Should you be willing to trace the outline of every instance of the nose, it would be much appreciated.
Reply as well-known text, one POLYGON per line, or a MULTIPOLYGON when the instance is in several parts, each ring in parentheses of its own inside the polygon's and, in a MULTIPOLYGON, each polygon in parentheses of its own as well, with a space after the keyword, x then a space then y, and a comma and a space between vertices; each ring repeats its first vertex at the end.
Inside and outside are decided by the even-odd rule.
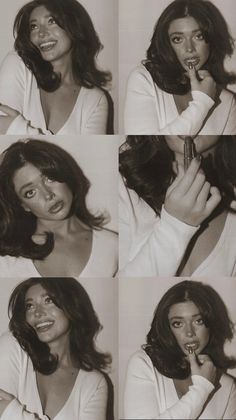
POLYGON ((186 330, 185 332, 187 337, 191 337, 195 336, 195 330, 193 325, 191 324, 193 323, 190 323, 186 325, 186 330))
POLYGON ((35 317, 39 318, 44 315, 45 315, 45 311, 43 307, 39 304, 37 305, 36 305, 34 314, 35 316, 35 317))
POLYGON ((48 34, 48 30, 46 26, 44 25, 40 25, 39 30, 39 37, 43 38, 44 37, 48 34))
POLYGON ((51 200, 55 197, 55 193, 47 186, 43 186, 42 188, 42 192, 45 199, 47 200, 51 200))
POLYGON ((192 38, 188 38, 190 39, 186 39, 186 52, 193 52, 195 50, 195 46, 193 41, 192 38))

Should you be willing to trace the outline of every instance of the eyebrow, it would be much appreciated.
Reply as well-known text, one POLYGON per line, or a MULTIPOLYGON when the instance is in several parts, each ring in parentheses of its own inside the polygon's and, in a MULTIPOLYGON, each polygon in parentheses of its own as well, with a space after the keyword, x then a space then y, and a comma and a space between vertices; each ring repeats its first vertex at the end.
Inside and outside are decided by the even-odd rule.
POLYGON ((34 183, 30 182, 26 184, 25 184, 22 186, 21 187, 19 191, 19 193, 23 192, 21 191, 28 187, 33 186, 33 184, 34 183))
MULTIPOLYGON (((183 33, 185 32, 175 31, 169 34, 170 36, 176 34, 181 35, 185 34, 183 33)), ((203 30, 200 29, 202 28, 197 28, 199 29, 196 29, 190 32, 192 33, 196 33, 203 30)))
MULTIPOLYGON (((47 13, 49 14, 42 16, 45 18, 53 17, 52 13, 47 13)), ((31 19, 30 18, 29 23, 37 22, 38 19, 34 18, 35 19, 31 19)))
MULTIPOLYGON (((27 298, 26 300, 25 298, 25 303, 28 302, 30 302, 34 300, 33 298, 27 298)), ((41 295, 40 296, 40 297, 44 297, 49 296, 49 293, 46 292, 41 295)))
MULTIPOLYGON (((180 316, 174 316, 168 319, 170 320, 170 321, 174 319, 184 319, 184 317, 180 316)), ((201 316, 201 313, 196 314, 192 315, 192 318, 197 318, 195 317, 201 316)))

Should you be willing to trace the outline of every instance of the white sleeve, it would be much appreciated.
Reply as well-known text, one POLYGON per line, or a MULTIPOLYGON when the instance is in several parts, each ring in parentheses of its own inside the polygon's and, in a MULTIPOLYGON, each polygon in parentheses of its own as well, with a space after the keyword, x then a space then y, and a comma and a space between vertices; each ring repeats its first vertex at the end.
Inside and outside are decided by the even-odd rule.
POLYGON ((7 135, 21 134, 25 135, 25 134, 29 135, 48 134, 53 134, 48 130, 42 130, 31 126, 29 121, 28 121, 20 114, 13 120, 8 129, 6 133, 7 135))
POLYGON ((235 95, 236 94, 232 95, 232 100, 230 110, 228 117, 223 133, 225 135, 235 135, 236 131, 236 102, 235 95))
POLYGON ((167 213, 163 206, 160 218, 151 216, 147 204, 143 209, 145 212, 143 219, 148 219, 150 216, 150 224, 143 225, 143 229, 139 229, 139 221, 138 219, 140 212, 135 212, 135 207, 140 206, 142 212, 142 201, 132 190, 132 197, 137 199, 134 201, 131 197, 122 180, 120 186, 119 211, 119 255, 120 259, 119 264, 120 270, 118 275, 128 277, 143 276, 147 277, 160 275, 167 276, 175 275, 190 240, 199 228, 185 224, 167 213), (136 231, 144 230, 142 235, 136 231))
POLYGON ((161 382, 163 377, 159 373, 160 379, 159 383, 155 375, 152 363, 148 356, 138 356, 134 356, 130 361, 128 366, 124 398, 124 419, 196 419, 200 414, 209 395, 215 387, 206 379, 197 375, 192 376, 193 385, 189 386, 189 391, 171 407, 165 410, 161 410, 161 398, 165 398, 163 395, 164 390, 161 382))
POLYGON ((15 400, 12 400, 4 411, 0 418, 3 420, 48 420, 48 417, 45 415, 39 417, 39 415, 32 413, 28 412, 23 405, 20 404, 18 400, 14 399, 15 400))
POLYGON ((229 397, 226 409, 222 418, 226 420, 231 419, 236 419, 236 382, 235 384, 236 380, 235 378, 232 384, 232 388, 229 397))
MULTIPOLYGON (((85 400, 83 404, 83 409, 80 416, 80 420, 106 420, 106 413, 107 405, 108 391, 107 384, 105 379, 102 375, 94 388, 93 386, 92 392, 90 392, 89 398, 85 397, 85 400)), ((86 392, 88 396, 88 388, 86 392)))
POLYGON ((156 134, 170 135, 173 134, 196 135, 200 130, 209 111, 213 107, 214 102, 209 96, 202 92, 198 91, 192 91, 192 95, 193 99, 185 110, 172 121, 164 127, 160 126, 161 115, 157 114, 168 112, 161 100, 157 97, 157 92, 154 83, 150 74, 145 68, 141 67, 132 72, 128 80, 127 87, 126 101, 124 113, 124 118, 125 134, 147 134, 151 135, 156 134))
POLYGON ((0 389, 1 389, 17 397, 18 395, 19 382, 20 378, 21 361, 22 355, 22 351, 19 344, 15 338, 9 332, 5 332, 0 338, 0 389))
POLYGON ((104 93, 101 91, 97 97, 96 101, 92 104, 94 105, 90 107, 89 106, 88 115, 86 115, 86 121, 84 127, 82 123, 82 129, 81 134, 106 134, 108 114, 108 102, 106 97, 104 93))

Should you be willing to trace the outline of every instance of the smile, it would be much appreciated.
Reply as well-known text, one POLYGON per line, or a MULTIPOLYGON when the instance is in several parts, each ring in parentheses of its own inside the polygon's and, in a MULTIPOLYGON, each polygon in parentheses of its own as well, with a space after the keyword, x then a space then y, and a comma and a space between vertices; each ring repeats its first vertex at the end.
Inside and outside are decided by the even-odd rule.
POLYGON ((49 42, 44 42, 40 44, 39 45, 40 50, 43 51, 49 51, 54 48, 55 44, 56 46, 57 41, 47 41, 49 42))
POLYGON ((64 202, 62 201, 58 201, 58 202, 54 204, 54 205, 49 208, 49 213, 55 214, 59 212, 63 209, 64 205, 64 202))
POLYGON ((54 323, 54 321, 44 321, 46 322, 41 322, 37 324, 36 324, 35 328, 37 332, 45 332, 49 330, 54 323))

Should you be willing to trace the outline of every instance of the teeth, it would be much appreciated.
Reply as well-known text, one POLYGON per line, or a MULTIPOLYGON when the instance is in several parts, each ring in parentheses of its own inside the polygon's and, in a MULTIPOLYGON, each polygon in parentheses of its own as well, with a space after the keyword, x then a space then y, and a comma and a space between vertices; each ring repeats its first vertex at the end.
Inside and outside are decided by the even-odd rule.
POLYGON ((48 42, 42 43, 38 46, 42 49, 44 49, 53 47, 56 43, 56 41, 50 41, 48 42))
POLYGON ((45 321, 47 322, 43 322, 36 325, 37 330, 39 328, 40 328, 52 325, 54 323, 51 321, 45 321))
POLYGON ((192 354, 197 347, 198 347, 197 343, 187 343, 185 346, 185 347, 189 353, 190 354, 192 354))

